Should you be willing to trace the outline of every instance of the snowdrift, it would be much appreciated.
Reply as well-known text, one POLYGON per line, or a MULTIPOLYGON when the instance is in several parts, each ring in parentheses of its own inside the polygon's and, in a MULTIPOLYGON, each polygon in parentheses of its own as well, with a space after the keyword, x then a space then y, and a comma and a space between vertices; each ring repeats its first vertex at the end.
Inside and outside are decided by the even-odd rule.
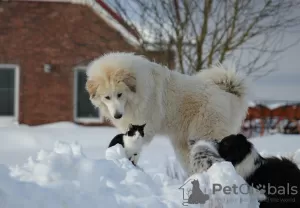
POLYGON ((9 168, 5 166, 0 166, 0 208, 17 208, 21 207, 28 208, 57 208, 108 207, 112 208, 117 207, 153 207, 157 208, 164 207, 182 207, 184 203, 190 207, 218 207, 222 204, 224 208, 248 208, 258 207, 257 198, 250 194, 225 194, 221 191, 212 195, 212 188, 213 184, 222 184, 222 186, 242 185, 246 182, 237 174, 231 164, 225 162, 213 165, 207 172, 190 177, 183 183, 179 181, 168 177, 163 173, 150 176, 141 169, 134 167, 125 157, 124 149, 118 145, 111 148, 106 151, 106 159, 96 160, 87 158, 83 152, 80 145, 76 143, 55 142, 53 151, 48 151, 41 150, 35 158, 29 158, 27 163, 21 166, 17 166, 9 168), (199 181, 199 187, 207 197, 205 203, 196 205, 188 204, 188 199, 194 187, 191 182, 195 180, 199 181))

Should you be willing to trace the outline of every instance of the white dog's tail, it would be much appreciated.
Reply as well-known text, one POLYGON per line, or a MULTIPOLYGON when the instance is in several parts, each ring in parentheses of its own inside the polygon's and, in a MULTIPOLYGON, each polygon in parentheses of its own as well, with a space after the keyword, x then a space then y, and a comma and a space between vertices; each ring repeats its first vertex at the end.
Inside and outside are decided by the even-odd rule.
POLYGON ((225 67, 220 64, 217 65, 212 67, 208 69, 203 70, 195 76, 199 76, 201 79, 210 80, 211 80, 222 89, 241 98, 246 96, 248 92, 247 83, 245 79, 246 78, 242 76, 236 72, 235 68, 226 69, 225 67))

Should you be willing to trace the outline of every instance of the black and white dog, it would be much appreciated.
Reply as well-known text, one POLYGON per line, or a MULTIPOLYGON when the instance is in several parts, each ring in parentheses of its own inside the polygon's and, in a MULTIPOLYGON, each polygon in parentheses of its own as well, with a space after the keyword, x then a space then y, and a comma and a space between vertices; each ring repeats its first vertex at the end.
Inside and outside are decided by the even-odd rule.
POLYGON ((296 164, 290 160, 286 158, 269 157, 267 158, 262 157, 254 147, 252 143, 244 136, 240 134, 227 136, 220 142, 218 144, 218 154, 227 161, 229 161, 234 165, 236 170, 247 182, 250 185, 257 189, 266 196, 266 200, 262 201, 260 205, 261 208, 300 208, 300 171, 296 164))
POLYGON ((142 137, 144 137, 144 128, 146 124, 142 124, 144 125, 131 125, 129 126, 129 130, 124 134, 119 134, 114 137, 111 141, 108 147, 108 148, 118 144, 122 145, 125 150, 125 153, 128 159, 136 166, 142 149, 143 143, 144 143, 142 137))
POLYGON ((190 141, 190 174, 202 172, 210 168, 212 164, 217 162, 228 161, 232 163, 236 170, 245 180, 249 185, 256 189, 260 190, 260 193, 264 194, 267 197, 260 204, 260 208, 300 208, 300 171, 296 164, 290 160, 286 158, 269 157, 265 158, 261 156, 250 141, 248 141, 246 137, 240 134, 227 136, 219 142, 210 140, 200 140, 197 142, 190 141))

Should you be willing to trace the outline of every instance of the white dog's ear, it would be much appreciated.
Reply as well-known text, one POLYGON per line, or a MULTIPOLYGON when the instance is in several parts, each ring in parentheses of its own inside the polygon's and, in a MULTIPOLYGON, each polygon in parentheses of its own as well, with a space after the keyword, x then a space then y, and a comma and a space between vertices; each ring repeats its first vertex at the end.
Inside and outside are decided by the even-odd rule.
POLYGON ((118 72, 116 74, 116 78, 118 82, 124 82, 132 92, 136 92, 136 77, 131 73, 125 70, 118 70, 118 72))
POLYGON ((86 83, 86 89, 90 95, 90 97, 94 98, 95 96, 98 85, 96 81, 92 80, 88 80, 86 83))
POLYGON ((136 92, 136 78, 133 76, 131 75, 127 77, 123 80, 126 85, 127 85, 132 92, 136 92))

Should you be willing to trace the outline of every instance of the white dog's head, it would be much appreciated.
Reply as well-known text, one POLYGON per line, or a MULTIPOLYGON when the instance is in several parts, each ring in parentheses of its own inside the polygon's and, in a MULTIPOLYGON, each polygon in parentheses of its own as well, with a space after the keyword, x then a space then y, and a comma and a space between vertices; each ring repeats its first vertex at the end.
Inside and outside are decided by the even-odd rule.
POLYGON ((109 59, 112 57, 109 57, 103 60, 102 59, 94 61, 88 68, 88 79, 86 83, 86 88, 90 96, 90 99, 93 104, 94 105, 109 114, 111 118, 117 119, 121 119, 124 115, 127 102, 134 96, 132 96, 136 91, 136 79, 135 74, 128 69, 128 67, 120 65, 117 60, 109 59))

